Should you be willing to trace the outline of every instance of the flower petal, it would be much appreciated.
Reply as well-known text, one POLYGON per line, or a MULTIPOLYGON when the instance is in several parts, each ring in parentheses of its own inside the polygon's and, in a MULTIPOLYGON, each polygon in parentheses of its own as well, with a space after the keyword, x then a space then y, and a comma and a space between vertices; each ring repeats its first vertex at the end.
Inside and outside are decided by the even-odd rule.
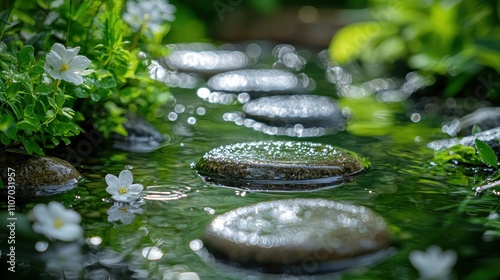
POLYGON ((80 49, 80 47, 70 48, 69 46, 66 50, 66 55, 63 60, 65 62, 70 63, 77 55, 80 49))
POLYGON ((74 57, 72 61, 71 61, 69 65, 70 67, 73 71, 78 70, 82 70, 88 67, 91 63, 91 61, 86 57, 81 55, 77 55, 79 56, 74 57))
POLYGON ((53 51, 57 54, 58 54, 62 61, 66 55, 66 49, 63 44, 58 43, 54 43, 51 49, 51 51, 53 51))
POLYGON ((132 185, 133 181, 133 175, 131 171, 129 170, 124 170, 120 172, 119 177, 119 181, 121 186, 128 186, 132 185))
POLYGON ((65 241, 71 241, 76 240, 82 237, 83 235, 83 230, 81 226, 77 224, 68 223, 66 224, 65 224, 60 228, 56 231, 51 232, 53 237, 60 240, 65 241))
POLYGON ((118 202, 129 202, 131 201, 129 197, 126 195, 114 195, 113 194, 112 199, 118 202))
POLYGON ((107 187, 106 190, 108 193, 114 196, 115 195, 120 195, 119 189, 118 185, 111 185, 107 187))
POLYGON ((110 186, 114 186, 118 187, 119 185, 119 181, 118 177, 115 176, 111 174, 107 174, 105 177, 105 180, 109 187, 110 186))
POLYGON ((51 220, 47 206, 44 204, 38 204, 34 206, 32 210, 32 214, 36 222, 44 223, 47 222, 51 220))
POLYGON ((144 188, 142 184, 133 184, 129 186, 128 191, 131 194, 139 194, 143 189, 144 188))
POLYGON ((59 216, 65 223, 69 223, 80 224, 81 220, 81 215, 77 212, 73 210, 69 209, 66 209, 60 213, 59 216))
POLYGON ((83 78, 80 76, 70 71, 64 71, 60 73, 63 80, 70 82, 76 85, 81 85, 79 84, 83 83, 83 78))

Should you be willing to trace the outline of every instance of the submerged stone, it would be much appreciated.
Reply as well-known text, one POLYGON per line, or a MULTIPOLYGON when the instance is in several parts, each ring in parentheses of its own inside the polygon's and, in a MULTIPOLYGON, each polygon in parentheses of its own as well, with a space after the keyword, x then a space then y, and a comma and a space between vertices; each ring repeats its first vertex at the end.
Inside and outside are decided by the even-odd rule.
POLYGON ((260 141, 256 142, 241 143, 224 146, 208 151, 196 165, 197 172, 204 181, 224 186, 254 191, 306 191, 315 190, 320 188, 337 186, 351 180, 370 168, 367 160, 350 151, 329 145, 309 142, 277 141, 260 141))
POLYGON ((116 133, 112 135, 114 142, 113 147, 123 150, 137 152, 150 152, 158 149, 165 140, 163 136, 154 126, 144 119, 139 117, 128 114, 127 117, 127 121, 123 125, 128 135, 124 136, 116 133))
POLYGON ((309 78, 304 75, 297 76, 290 72, 284 70, 270 69, 249 69, 245 70, 236 70, 218 74, 211 77, 206 84, 213 90, 227 92, 285 92, 304 91, 309 82, 309 78))
POLYGON ((236 209, 219 216, 212 221, 204 233, 203 240, 204 245, 216 258, 238 266, 254 268, 267 273, 308 274, 314 274, 338 271, 354 267, 370 265, 381 261, 391 255, 393 251, 390 247, 390 235, 384 219, 365 207, 352 205, 321 199, 292 199, 258 203, 253 205, 236 209))
POLYGON ((3 194, 7 194, 9 182, 15 182, 15 194, 16 198, 33 198, 39 196, 43 196, 57 194, 72 189, 77 185, 78 181, 82 176, 73 166, 66 161, 58 158, 48 156, 30 155, 23 152, 13 151, 4 151, 0 153, 0 163, 1 177, 5 187, 3 194))

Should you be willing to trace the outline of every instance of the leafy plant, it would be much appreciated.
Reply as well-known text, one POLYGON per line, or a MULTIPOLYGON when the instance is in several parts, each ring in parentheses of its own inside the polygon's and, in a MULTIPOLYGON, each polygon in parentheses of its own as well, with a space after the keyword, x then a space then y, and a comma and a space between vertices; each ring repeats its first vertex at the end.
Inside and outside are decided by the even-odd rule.
POLYGON ((498 10, 500 4, 499 0, 477 1, 470 0, 456 1, 415 1, 373 0, 370 5, 370 9, 373 19, 367 21, 351 24, 339 30, 333 38, 329 48, 330 57, 335 61, 342 64, 355 60, 360 60, 366 63, 385 63, 390 64, 396 61, 405 61, 410 68, 419 70, 423 74, 445 76, 448 80, 445 91, 446 95, 455 95, 473 78, 482 73, 500 72, 500 52, 497 46, 500 41, 500 22, 498 10))
POLYGON ((5 12, 0 15, 4 24, 0 26, 0 140, 3 145, 22 145, 28 153, 43 154, 43 150, 52 148, 62 143, 69 144, 72 137, 78 135, 91 123, 107 138, 113 133, 126 134, 123 124, 126 120, 125 113, 132 112, 151 119, 155 117, 154 111, 164 104, 171 95, 166 85, 150 78, 148 74, 148 64, 151 58, 166 54, 162 39, 168 31, 168 23, 163 24, 159 30, 151 31, 145 26, 136 32, 121 18, 126 9, 126 0, 106 0, 94 1, 66 0, 64 1, 18 1, 5 12), (46 61, 45 55, 54 43, 61 43, 67 47, 81 47, 81 54, 90 59, 93 63, 88 67, 94 71, 89 75, 83 77, 83 83, 78 85, 56 79, 52 80, 44 68, 46 61))

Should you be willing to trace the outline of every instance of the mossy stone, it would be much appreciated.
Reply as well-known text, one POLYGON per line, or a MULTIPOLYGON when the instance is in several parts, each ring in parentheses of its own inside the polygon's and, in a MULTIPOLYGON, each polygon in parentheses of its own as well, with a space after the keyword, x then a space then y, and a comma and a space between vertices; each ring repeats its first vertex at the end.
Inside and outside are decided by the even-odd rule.
POLYGON ((9 151, 0 152, 0 163, 1 177, 5 187, 3 193, 6 193, 9 180, 8 173, 9 168, 15 176, 15 194, 16 198, 31 198, 41 196, 54 194, 66 191, 75 187, 82 176, 73 166, 66 161, 58 158, 48 156, 30 155, 20 151, 9 151))
POLYGON ((202 238, 204 245, 213 256, 223 261, 243 267, 255 268, 267 273, 308 274, 313 274, 344 270, 353 267, 371 265, 381 261, 392 254, 390 233, 383 218, 364 206, 358 206, 321 199, 291 199, 257 203, 259 204, 238 208, 216 217, 207 228, 202 238))
POLYGON ((351 151, 326 144, 307 142, 281 141, 261 141, 255 142, 239 143, 220 147, 207 152, 196 165, 197 172, 204 181, 223 186, 255 191, 304 191, 315 190, 320 188, 337 186, 353 179, 370 168, 368 161, 351 151))

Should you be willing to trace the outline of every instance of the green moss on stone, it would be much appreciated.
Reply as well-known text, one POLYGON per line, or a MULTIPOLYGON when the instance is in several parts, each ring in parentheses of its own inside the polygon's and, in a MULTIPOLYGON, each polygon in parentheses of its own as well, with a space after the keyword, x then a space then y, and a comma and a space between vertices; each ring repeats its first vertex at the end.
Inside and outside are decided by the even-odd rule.
POLYGON ((330 185, 336 185, 351 180, 358 175, 367 170, 370 166, 367 160, 350 151, 329 145, 309 142, 277 141, 237 143, 221 147, 208 151, 196 165, 197 172, 205 181, 226 186, 254 190, 272 190, 276 191, 285 190, 311 190, 330 185))

